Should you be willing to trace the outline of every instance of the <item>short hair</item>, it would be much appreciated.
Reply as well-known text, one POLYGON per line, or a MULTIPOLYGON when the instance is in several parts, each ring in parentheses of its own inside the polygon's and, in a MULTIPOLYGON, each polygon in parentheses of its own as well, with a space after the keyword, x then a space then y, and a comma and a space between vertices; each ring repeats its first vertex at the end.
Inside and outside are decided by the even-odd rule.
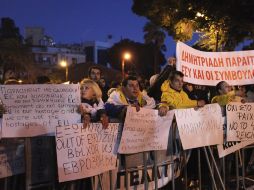
POLYGON ((219 81, 221 82, 217 83, 216 88, 217 93, 219 93, 219 89, 220 91, 221 89, 222 84, 226 82, 227 81, 219 81))
POLYGON ((89 86, 94 90, 96 97, 96 98, 99 102, 102 96, 102 92, 98 84, 94 81, 90 79, 86 78, 84 79, 80 82, 80 86, 82 89, 82 85, 86 85, 85 84, 89 86))
POLYGON ((88 76, 89 78, 92 70, 92 69, 96 69, 100 71, 100 75, 101 73, 102 72, 100 67, 96 66, 91 66, 92 67, 89 67, 88 72, 88 76))
POLYGON ((129 80, 133 80, 134 82, 134 80, 138 81, 136 76, 132 76, 131 75, 127 76, 127 77, 123 79, 122 84, 123 87, 126 87, 128 83, 129 80))
POLYGON ((182 72, 178 71, 172 71, 169 76, 169 80, 172 81, 174 80, 176 76, 179 76, 183 78, 184 76, 184 74, 182 72))

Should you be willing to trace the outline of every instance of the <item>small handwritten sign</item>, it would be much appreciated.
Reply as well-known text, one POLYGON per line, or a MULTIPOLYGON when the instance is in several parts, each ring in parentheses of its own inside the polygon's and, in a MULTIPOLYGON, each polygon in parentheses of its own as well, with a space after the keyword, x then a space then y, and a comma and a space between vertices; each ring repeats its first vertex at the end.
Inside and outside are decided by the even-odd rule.
POLYGON ((80 92, 79 85, 74 84, 68 85, 60 84, 62 85, 10 85, 0 86, 0 97, 8 113, 3 115, 2 137, 29 137, 33 136, 46 134, 55 132, 55 127, 59 125, 68 125, 80 122, 80 114, 76 113, 77 108, 80 103, 80 92))
POLYGON ((116 169, 116 162, 117 156, 116 152, 117 140, 118 129, 119 123, 110 123, 108 129, 103 129, 101 123, 91 123, 89 127, 83 129, 83 124, 75 124, 68 126, 56 127, 56 145, 57 157, 58 169, 59 181, 61 182, 84 178, 94 176, 104 172, 110 170, 116 169))
POLYGON ((165 117, 160 117, 157 110, 147 109, 141 108, 138 113, 134 107, 128 107, 125 121, 121 140, 118 152, 122 154, 128 154, 154 150, 166 150, 168 141, 169 130, 173 120, 174 112, 170 111, 165 117))
POLYGON ((223 144, 223 119, 220 106, 217 104, 210 104, 196 110, 194 108, 188 109, 179 109, 175 110, 175 114, 181 140, 184 149, 188 149, 206 146, 218 144, 223 144))
POLYGON ((236 103, 231 103, 226 106, 227 122, 227 141, 254 141, 254 103, 245 103, 245 104, 234 102, 236 103))

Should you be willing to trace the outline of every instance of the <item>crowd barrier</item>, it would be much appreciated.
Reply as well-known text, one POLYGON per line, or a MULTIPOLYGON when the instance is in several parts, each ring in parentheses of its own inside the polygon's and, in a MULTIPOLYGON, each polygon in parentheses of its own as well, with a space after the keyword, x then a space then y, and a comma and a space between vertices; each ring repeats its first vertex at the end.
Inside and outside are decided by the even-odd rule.
POLYGON ((202 190, 205 189, 231 189, 247 189, 252 181, 254 185, 254 180, 246 175, 246 164, 249 159, 246 159, 246 151, 251 150, 253 146, 248 146, 225 157, 219 159, 216 148, 212 146, 203 147, 191 150, 183 150, 181 147, 181 142, 177 134, 177 128, 175 120, 171 128, 168 143, 168 149, 164 151, 152 151, 126 155, 118 155, 118 164, 119 166, 117 171, 110 171, 87 179, 83 179, 67 182, 59 183, 57 179, 57 172, 55 145, 55 138, 46 136, 28 138, 10 139, 6 141, 16 141, 23 142, 23 146, 16 147, 16 155, 24 149, 25 155, 25 174, 20 174, 0 179, 0 189, 6 190, 31 189, 64 189, 68 190, 85 189, 127 189, 159 189, 163 187, 171 190, 179 189, 179 181, 182 188, 186 190, 191 188, 189 183, 191 179, 189 178, 187 168, 191 164, 197 172, 197 179, 196 189, 202 190), (188 162, 191 154, 197 154, 196 163, 188 162))

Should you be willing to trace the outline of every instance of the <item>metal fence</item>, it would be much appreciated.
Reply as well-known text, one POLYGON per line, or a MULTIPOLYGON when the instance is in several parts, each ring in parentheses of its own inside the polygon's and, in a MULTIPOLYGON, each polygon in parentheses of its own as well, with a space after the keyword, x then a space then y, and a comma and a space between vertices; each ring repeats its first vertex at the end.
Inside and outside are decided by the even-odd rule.
POLYGON ((183 151, 178 134, 175 121, 172 125, 168 141, 168 149, 164 151, 153 151, 140 153, 129 155, 118 155, 118 169, 113 171, 106 172, 100 175, 89 178, 67 182, 59 183, 57 179, 57 168, 55 146, 55 141, 54 137, 41 137, 25 138, 25 174, 20 174, 0 179, 0 190, 39 189, 60 189, 67 190, 100 189, 104 190, 123 189, 168 189, 177 190, 181 189, 188 190, 219 190, 234 189, 238 190, 243 189, 254 189, 251 185, 254 185, 254 178, 251 178, 246 170, 247 164, 252 159, 252 154, 253 146, 249 146, 242 149, 223 158, 219 159, 216 147, 212 146, 183 151))

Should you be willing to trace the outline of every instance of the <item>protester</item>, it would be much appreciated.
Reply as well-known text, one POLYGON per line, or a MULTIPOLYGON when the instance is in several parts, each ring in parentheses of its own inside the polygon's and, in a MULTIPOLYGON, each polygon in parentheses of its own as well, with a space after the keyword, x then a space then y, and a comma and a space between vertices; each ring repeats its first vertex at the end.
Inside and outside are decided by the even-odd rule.
POLYGON ((96 82, 98 82, 100 79, 102 74, 101 69, 97 66, 91 66, 88 71, 88 78, 96 82))
POLYGON ((149 108, 155 108, 155 103, 154 99, 145 94, 141 92, 139 84, 137 78, 134 76, 128 76, 123 80, 122 85, 122 86, 111 93, 105 106, 107 112, 110 116, 123 119, 124 117, 125 112, 128 105, 136 107, 138 111, 140 107, 149 108))
POLYGON ((171 72, 175 71, 176 65, 176 59, 175 57, 171 57, 168 59, 168 63, 167 65, 161 73, 156 78, 156 79, 150 87, 147 92, 149 96, 154 98, 156 101, 160 101, 162 92, 161 91, 161 86, 163 83, 163 82, 167 80, 171 72))
POLYGON ((102 76, 102 72, 100 68, 97 66, 91 66, 88 71, 88 78, 96 82, 99 86, 102 92, 102 99, 104 102, 107 101, 108 97, 107 93, 109 88, 107 87, 105 78, 102 76), (105 82, 105 86, 104 84, 105 82))
POLYGON ((159 109, 159 115, 163 116, 166 115, 167 111, 171 109, 184 108, 201 107, 205 105, 205 101, 203 100, 191 100, 188 96, 183 90, 183 78, 184 76, 182 72, 178 71, 173 71, 175 72, 172 72, 169 78, 169 80, 167 80, 162 84, 161 88, 162 94, 161 99, 161 103, 159 109))
POLYGON ((231 102, 241 102, 245 101, 244 98, 244 92, 240 90, 235 90, 237 91, 232 90, 232 88, 227 82, 223 81, 220 81, 216 86, 216 90, 218 94, 217 96, 213 97, 211 103, 217 103, 221 106, 224 106, 231 102))
POLYGON ((109 89, 109 86, 108 86, 105 78, 103 77, 101 77, 98 84, 99 84, 100 89, 101 87, 102 93, 102 99, 105 103, 106 102, 108 98, 108 94, 107 93, 109 89))
POLYGON ((88 127, 86 126, 92 121, 94 122, 100 120, 104 128, 107 128, 109 120, 105 110, 104 108, 104 104, 101 98, 102 97, 102 93, 97 83, 92 80, 88 79, 83 79, 81 82, 81 102, 80 111, 83 118, 84 127, 88 127))

